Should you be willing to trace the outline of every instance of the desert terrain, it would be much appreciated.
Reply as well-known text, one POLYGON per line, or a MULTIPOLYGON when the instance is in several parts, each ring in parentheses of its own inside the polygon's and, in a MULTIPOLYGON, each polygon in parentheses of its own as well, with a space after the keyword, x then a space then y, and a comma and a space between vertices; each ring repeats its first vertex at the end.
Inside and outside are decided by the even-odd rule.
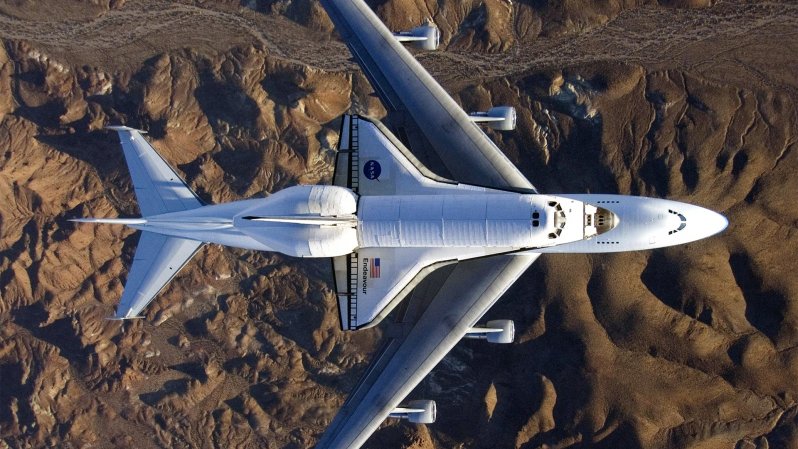
MULTIPOLYGON (((442 31, 442 49, 416 56, 467 111, 508 104, 519 110, 517 131, 489 134, 543 193, 606 192, 670 198, 718 210, 731 220, 728 230, 716 237, 680 247, 613 255, 544 255, 486 316, 516 321, 517 338, 511 346, 464 340, 417 389, 412 397, 437 400, 439 421, 425 428, 390 419, 368 442, 370 448, 650 448, 741 449, 798 448, 798 202, 798 4, 792 1, 634 0, 377 0, 369 2, 392 30, 409 29, 431 16, 442 31)), ((117 136, 102 127, 117 123, 147 130, 152 144, 209 204, 266 195, 294 184, 330 183, 340 116, 349 110, 380 118, 386 114, 317 1, 300 0, 4 0, 0 8, 0 448, 312 448, 369 362, 381 330, 340 332, 329 263, 208 245, 148 308, 144 320, 108 321, 120 297, 138 234, 118 226, 77 225, 69 217, 137 217, 136 202, 117 136)))

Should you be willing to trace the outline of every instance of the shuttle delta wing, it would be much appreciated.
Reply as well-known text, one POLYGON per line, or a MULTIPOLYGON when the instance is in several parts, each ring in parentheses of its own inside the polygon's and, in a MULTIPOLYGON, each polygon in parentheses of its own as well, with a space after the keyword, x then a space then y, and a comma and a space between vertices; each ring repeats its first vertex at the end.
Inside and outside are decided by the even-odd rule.
POLYGON ((455 252, 446 248, 365 248, 349 255, 338 257, 333 260, 341 326, 343 330, 352 330, 371 327, 377 324, 430 273, 441 266, 457 261, 455 252))
POLYGON ((388 416, 395 409, 401 404, 418 384, 465 335, 468 331, 536 259, 538 254, 523 255, 501 255, 459 262, 453 269, 444 268, 436 271, 425 280, 404 303, 408 307, 398 313, 396 325, 386 328, 383 347, 376 353, 370 366, 318 443, 317 448, 332 449, 359 448, 388 416))
POLYGON ((334 184, 349 188, 360 196, 389 195, 433 194, 439 192, 442 187, 451 193, 456 183, 437 176, 420 163, 406 147, 380 122, 355 115, 344 115, 340 134, 334 179, 334 184))
POLYGON ((321 0, 323 5, 339 33, 387 109, 395 132, 415 152, 420 152, 419 140, 425 143, 424 148, 430 150, 447 171, 446 175, 461 183, 510 190, 534 192, 535 188, 484 133, 389 31, 363 0, 321 0))
POLYGON ((137 318, 139 314, 177 273, 203 244, 202 242, 143 231, 140 237, 134 258, 115 317, 117 319, 137 318))
POLYGON ((140 210, 143 217, 197 208, 203 205, 192 190, 187 187, 183 181, 149 144, 138 130, 122 126, 109 126, 108 128, 118 132, 121 143, 133 183, 140 210))
POLYGON ((436 247, 431 248, 415 247, 367 247, 349 255, 334 258, 333 263, 334 267, 340 317, 342 330, 353 330, 371 327, 378 324, 417 286, 431 273, 443 266, 463 260, 472 259, 512 251, 513 248, 488 248, 478 247, 458 248, 436 247))
POLYGON ((460 194, 467 194, 473 191, 483 191, 484 188, 460 184, 440 177, 428 169, 379 121, 366 118, 356 115, 344 115, 340 136, 333 184, 351 189, 360 196, 415 195, 430 195, 439 193, 460 194))

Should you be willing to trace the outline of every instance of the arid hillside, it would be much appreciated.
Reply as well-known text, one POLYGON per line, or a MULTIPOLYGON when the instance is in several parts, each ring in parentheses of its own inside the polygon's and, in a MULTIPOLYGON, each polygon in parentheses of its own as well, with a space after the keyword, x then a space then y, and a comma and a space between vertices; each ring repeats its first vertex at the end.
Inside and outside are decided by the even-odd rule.
MULTIPOLYGON (((0 448, 312 448, 365 368, 380 339, 380 330, 340 332, 329 260, 303 260, 208 245, 149 307, 144 320, 108 321, 121 294, 138 237, 131 229, 70 223, 74 217, 131 217, 139 214, 118 138, 102 127, 119 123, 149 131, 149 140, 208 203, 268 195, 292 184, 330 183, 341 115, 350 110, 380 118, 385 112, 318 3, 310 0, 11 0, 0 3, 0 355, 0 448)), ((464 340, 418 388, 413 397, 437 400, 439 421, 427 428, 389 419, 367 444, 373 448, 648 448, 741 449, 798 448, 798 202, 798 5, 791 1, 697 0, 538 1, 534 0, 378 0, 369 2, 393 30, 409 29, 431 16, 443 32, 442 50, 416 56, 468 111, 506 104, 518 108, 518 130, 488 133, 542 192, 604 192, 666 197, 724 212, 731 224, 722 235, 693 244, 654 251, 611 255, 543 255, 487 316, 516 320, 517 342, 504 346, 464 340)))

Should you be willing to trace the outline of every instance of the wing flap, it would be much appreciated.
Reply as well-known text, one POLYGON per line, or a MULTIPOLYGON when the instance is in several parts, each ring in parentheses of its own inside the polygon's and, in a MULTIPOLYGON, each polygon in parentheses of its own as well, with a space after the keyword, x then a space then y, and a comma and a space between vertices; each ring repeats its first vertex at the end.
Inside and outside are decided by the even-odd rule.
POLYGON ((142 232, 139 241, 134 258, 115 317, 119 319, 138 318, 139 314, 192 257, 203 244, 202 242, 148 232, 142 232))

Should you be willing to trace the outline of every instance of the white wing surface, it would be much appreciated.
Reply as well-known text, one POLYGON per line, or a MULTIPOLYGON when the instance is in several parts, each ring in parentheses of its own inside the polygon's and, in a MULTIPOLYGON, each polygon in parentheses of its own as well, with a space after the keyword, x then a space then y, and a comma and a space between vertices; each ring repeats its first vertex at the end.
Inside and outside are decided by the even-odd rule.
POLYGON ((140 131, 132 128, 121 126, 111 126, 107 127, 118 132, 123 150, 133 183, 141 214, 145 217, 170 212, 174 212, 197 208, 203 205, 192 190, 187 187, 183 181, 175 172, 158 154, 143 137, 140 131))
POLYGON ((451 193, 456 183, 439 177, 429 170, 380 122, 355 115, 344 115, 340 134, 334 179, 334 184, 351 189, 360 196, 411 194, 434 194, 444 188, 451 193))
POLYGON ((139 240, 132 266, 129 272, 122 297, 116 313, 115 318, 120 319, 137 318, 139 314, 178 272, 203 244, 202 242, 143 231, 139 240))
POLYGON ((398 314, 396 326, 387 328, 383 346, 319 442, 317 448, 332 449, 359 448, 388 416, 438 363, 464 336, 467 332, 503 294, 539 255, 523 255, 502 255, 459 262, 447 277, 443 277, 446 268, 436 271, 421 284, 405 302, 407 308, 398 314))
POLYGON ((442 266, 464 260, 506 252, 513 249, 470 247, 406 248, 398 247, 369 247, 360 249, 355 253, 333 259, 341 325, 344 330, 353 330, 371 327, 378 324, 417 286, 431 273, 442 266))
MULTIPOLYGON (((401 116, 398 135, 403 141, 414 140, 408 136, 418 130, 455 181, 473 185, 521 191, 535 191, 534 187, 484 133, 403 46, 396 39, 369 7, 361 0, 322 0, 322 4, 328 13, 339 33, 389 112, 401 116)), ((409 146, 414 152, 420 149, 412 142, 409 146)))
POLYGON ((336 159, 336 166, 333 184, 349 188, 360 196, 419 195, 432 195, 440 193, 457 194, 466 194, 476 191, 484 191, 484 188, 455 182, 436 175, 420 162, 409 149, 379 121, 366 118, 356 115, 344 115, 336 159))

